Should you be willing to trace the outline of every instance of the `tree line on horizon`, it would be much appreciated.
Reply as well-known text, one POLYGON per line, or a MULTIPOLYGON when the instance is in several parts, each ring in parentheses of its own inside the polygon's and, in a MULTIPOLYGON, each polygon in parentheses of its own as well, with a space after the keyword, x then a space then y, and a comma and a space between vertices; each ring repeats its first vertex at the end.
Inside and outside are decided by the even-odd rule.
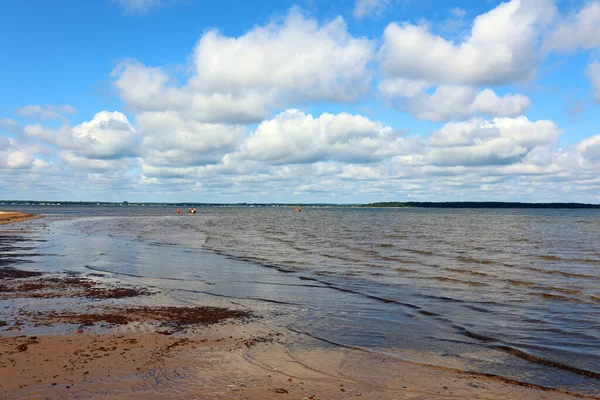
POLYGON ((509 209, 513 208, 542 209, 547 208, 594 209, 600 209, 600 204, 570 203, 560 203, 556 202, 550 203, 535 203, 513 202, 480 202, 462 201, 460 202, 379 202, 362 205, 362 207, 370 207, 375 208, 380 207, 403 208, 411 207, 428 208, 492 208, 509 209))

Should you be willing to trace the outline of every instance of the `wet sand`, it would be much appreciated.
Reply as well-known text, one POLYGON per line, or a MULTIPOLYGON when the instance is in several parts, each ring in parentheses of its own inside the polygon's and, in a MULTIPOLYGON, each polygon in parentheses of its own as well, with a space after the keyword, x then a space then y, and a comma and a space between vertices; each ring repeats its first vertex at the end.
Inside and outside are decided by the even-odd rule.
POLYGON ((0 225, 9 224, 23 221, 31 219, 39 218, 40 216, 32 214, 18 212, 14 212, 0 211, 0 225))
POLYGON ((467 398, 490 399, 560 399, 577 398, 566 393, 521 386, 491 378, 392 360, 384 356, 367 355, 355 350, 308 342, 292 351, 291 347, 296 339, 292 332, 275 330, 250 310, 213 307, 137 306, 129 303, 128 298, 157 296, 146 288, 123 286, 94 277, 48 274, 0 267, 0 300, 6 305, 0 314, 0 375, 1 399, 37 398, 82 398, 95 397, 160 399, 164 398, 243 399, 342 399, 358 397, 369 399, 455 399, 467 398))

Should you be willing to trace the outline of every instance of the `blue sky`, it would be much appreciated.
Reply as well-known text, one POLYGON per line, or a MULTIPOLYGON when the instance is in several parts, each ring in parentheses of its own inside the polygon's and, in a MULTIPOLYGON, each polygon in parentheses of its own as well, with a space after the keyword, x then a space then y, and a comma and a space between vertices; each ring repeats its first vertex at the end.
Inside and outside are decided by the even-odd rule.
POLYGON ((451 1, 376 0, 314 0, 247 2, 226 0, 215 3, 190 0, 23 1, 0 5, 0 199, 152 201, 363 202, 385 200, 491 200, 600 202, 600 112, 600 1, 571 0, 451 1))

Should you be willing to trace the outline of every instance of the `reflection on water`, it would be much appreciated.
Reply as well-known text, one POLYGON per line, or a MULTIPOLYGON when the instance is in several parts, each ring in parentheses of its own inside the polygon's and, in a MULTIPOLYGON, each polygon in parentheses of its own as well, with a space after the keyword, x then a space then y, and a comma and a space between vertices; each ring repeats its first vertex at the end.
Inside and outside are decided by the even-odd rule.
POLYGON ((355 346, 419 362, 501 375, 548 386, 559 386, 592 394, 600 385, 600 214, 595 210, 444 210, 304 209, 302 213, 280 208, 201 208, 195 217, 176 217, 170 209, 132 207, 87 209, 82 217, 81 209, 57 207, 48 234, 47 253, 63 255, 43 258, 44 268, 110 272, 167 290, 180 301, 195 301, 205 295, 219 296, 284 309, 289 316, 278 321, 293 330, 342 345, 355 346))

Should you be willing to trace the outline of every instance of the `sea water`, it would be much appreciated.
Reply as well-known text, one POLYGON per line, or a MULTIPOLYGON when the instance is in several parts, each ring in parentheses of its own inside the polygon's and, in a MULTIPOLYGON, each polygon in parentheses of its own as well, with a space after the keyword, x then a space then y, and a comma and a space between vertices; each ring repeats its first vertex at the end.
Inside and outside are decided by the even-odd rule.
POLYGON ((353 347, 413 362, 496 375, 539 385, 598 395, 600 388, 600 210, 554 210, 305 208, 298 214, 294 208, 201 207, 195 216, 176 216, 174 207, 84 207, 62 206, 58 207, 33 207, 25 211, 47 215, 38 223, 45 225, 38 251, 48 255, 35 257, 35 268, 56 271, 66 270, 87 273, 109 273, 131 282, 161 289, 182 304, 196 304, 208 296, 239 302, 258 308, 281 311, 276 322, 288 330, 336 345, 353 347))

